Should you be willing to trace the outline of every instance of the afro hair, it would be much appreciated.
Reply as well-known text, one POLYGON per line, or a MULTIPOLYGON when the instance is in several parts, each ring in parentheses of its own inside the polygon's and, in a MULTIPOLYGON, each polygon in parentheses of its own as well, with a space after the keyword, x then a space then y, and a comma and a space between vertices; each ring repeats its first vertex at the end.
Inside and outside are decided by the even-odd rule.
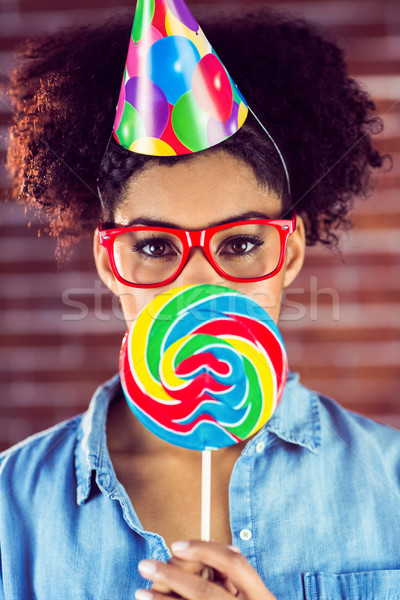
MULTIPOLYGON (((337 227, 350 224, 347 216, 355 197, 369 194, 372 169, 382 167, 384 158, 371 145, 371 134, 382 130, 381 121, 374 114, 375 106, 358 84, 348 76, 342 51, 333 43, 326 40, 308 23, 264 9, 251 14, 244 13, 229 17, 216 13, 199 20, 207 36, 255 113, 276 141, 287 163, 291 182, 291 203, 306 220, 308 244, 337 242, 337 227)), ((8 152, 8 168, 12 176, 11 198, 42 208, 48 214, 50 233, 57 236, 63 247, 96 227, 103 214, 96 189, 99 176, 111 207, 117 201, 125 182, 150 159, 120 148, 113 140, 104 154, 111 133, 131 28, 131 15, 94 26, 78 27, 28 40, 19 48, 17 64, 10 77, 10 92, 14 115, 8 152)), ((264 135, 245 123, 244 131, 216 147, 237 155, 251 164, 260 180, 268 180, 265 154, 271 151, 261 139, 264 135)), ((172 159, 157 159, 164 163, 172 159)))

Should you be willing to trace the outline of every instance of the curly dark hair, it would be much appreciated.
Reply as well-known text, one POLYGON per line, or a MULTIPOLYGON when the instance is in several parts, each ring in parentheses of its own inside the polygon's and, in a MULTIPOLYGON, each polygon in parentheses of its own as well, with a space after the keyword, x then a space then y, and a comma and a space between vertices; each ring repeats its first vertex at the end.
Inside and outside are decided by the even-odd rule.
MULTIPOLYGON (((264 9, 252 14, 219 17, 215 14, 199 20, 208 37, 251 107, 275 139, 288 165, 291 183, 291 202, 304 217, 307 225, 307 244, 312 245, 319 241, 327 245, 338 240, 334 230, 349 223, 347 216, 355 196, 365 195, 369 192, 372 169, 381 167, 384 159, 371 145, 371 134, 381 130, 381 122, 373 113, 375 106, 358 84, 348 76, 342 51, 333 43, 326 40, 309 24, 264 9)), ((122 195, 127 178, 144 168, 149 160, 169 165, 188 157, 156 159, 132 153, 111 142, 104 154, 113 124, 132 21, 131 15, 95 26, 74 28, 27 41, 19 50, 19 61, 10 78, 10 91, 15 115, 8 153, 8 166, 13 178, 12 197, 43 208, 49 216, 51 233, 65 246, 73 239, 92 229, 103 216, 96 190, 98 177, 109 212, 122 195)), ((267 137, 250 117, 241 131, 215 148, 230 153, 248 162, 261 182, 282 193, 284 189, 284 173, 267 137)))

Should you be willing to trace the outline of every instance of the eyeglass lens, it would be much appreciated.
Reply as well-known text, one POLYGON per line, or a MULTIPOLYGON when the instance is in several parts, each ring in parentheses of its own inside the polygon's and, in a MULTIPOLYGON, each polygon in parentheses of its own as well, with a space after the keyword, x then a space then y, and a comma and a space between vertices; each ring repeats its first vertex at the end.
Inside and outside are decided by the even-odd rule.
MULTIPOLYGON (((221 270, 228 275, 242 279, 250 279, 268 275, 274 271, 278 265, 280 254, 280 236, 278 230, 271 225, 263 224, 245 224, 218 231, 210 240, 210 250, 213 258, 221 270)), ((119 234, 114 241, 114 258, 117 269, 122 278, 130 282, 145 285, 160 283, 166 280, 176 272, 181 265, 183 250, 182 241, 172 233, 148 231, 135 231, 119 234)))

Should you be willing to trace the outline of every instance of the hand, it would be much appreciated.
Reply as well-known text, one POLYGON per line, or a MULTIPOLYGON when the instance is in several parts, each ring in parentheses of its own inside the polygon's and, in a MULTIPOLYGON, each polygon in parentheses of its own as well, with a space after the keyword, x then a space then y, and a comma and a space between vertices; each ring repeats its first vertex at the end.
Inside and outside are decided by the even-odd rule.
MULTIPOLYGON (((199 575, 204 579, 215 582, 225 587, 230 594, 237 597, 238 592, 237 588, 233 584, 233 583, 210 567, 206 566, 201 561, 187 560, 183 560, 174 556, 168 561, 168 565, 174 565, 188 573, 199 575)), ((152 586, 152 591, 162 592, 166 597, 169 594, 175 596, 175 594, 171 588, 164 583, 164 584, 154 580, 152 586)), ((241 553, 239 549, 232 546, 227 547, 238 553, 241 553)))
POLYGON ((231 600, 233 596, 243 600, 277 600, 266 587, 257 573, 239 552, 231 547, 209 542, 191 541, 172 544, 173 559, 167 564, 152 560, 140 561, 139 568, 140 573, 155 584, 152 590, 138 590, 136 594, 137 600, 172 600, 180 597, 186 600, 231 600), (215 574, 215 580, 211 582, 200 575, 204 567, 211 567, 215 574))

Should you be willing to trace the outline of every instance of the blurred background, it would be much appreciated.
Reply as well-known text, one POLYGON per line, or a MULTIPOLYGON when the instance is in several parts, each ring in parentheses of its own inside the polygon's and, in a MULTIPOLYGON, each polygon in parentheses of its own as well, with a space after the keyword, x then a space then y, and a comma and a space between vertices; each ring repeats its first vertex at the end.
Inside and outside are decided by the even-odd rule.
MULTIPOLYGON (((285 2, 270 0, 267 4, 317 23, 346 50, 351 74, 371 93, 386 128, 375 140, 380 151, 391 153, 394 163, 392 171, 378 177, 373 195, 359 203, 353 214, 354 230, 343 235, 341 256, 323 248, 310 249, 302 274, 285 294, 280 325, 287 346, 291 370, 298 370, 305 384, 334 398, 346 407, 400 429, 400 234, 400 3, 396 0, 292 0, 285 2)), ((117 301, 111 297, 96 275, 92 259, 90 238, 77 245, 70 263, 58 267, 54 257, 55 241, 38 232, 43 229, 33 214, 26 213, 23 207, 0 202, 0 451, 29 435, 85 410, 96 387, 117 371, 119 349, 125 326, 117 301)), ((13 47, 26 36, 46 31, 54 31, 66 25, 91 22, 129 11, 133 16, 134 0, 0 0, 0 76, 3 83, 11 66, 13 47)), ((7 95, 0 97, 0 193, 3 199, 6 182, 4 163, 7 141, 7 125, 10 119, 7 95)), ((267 3, 233 0, 223 6, 258 6, 267 3)), ((188 0, 195 13, 197 2, 188 0)))

